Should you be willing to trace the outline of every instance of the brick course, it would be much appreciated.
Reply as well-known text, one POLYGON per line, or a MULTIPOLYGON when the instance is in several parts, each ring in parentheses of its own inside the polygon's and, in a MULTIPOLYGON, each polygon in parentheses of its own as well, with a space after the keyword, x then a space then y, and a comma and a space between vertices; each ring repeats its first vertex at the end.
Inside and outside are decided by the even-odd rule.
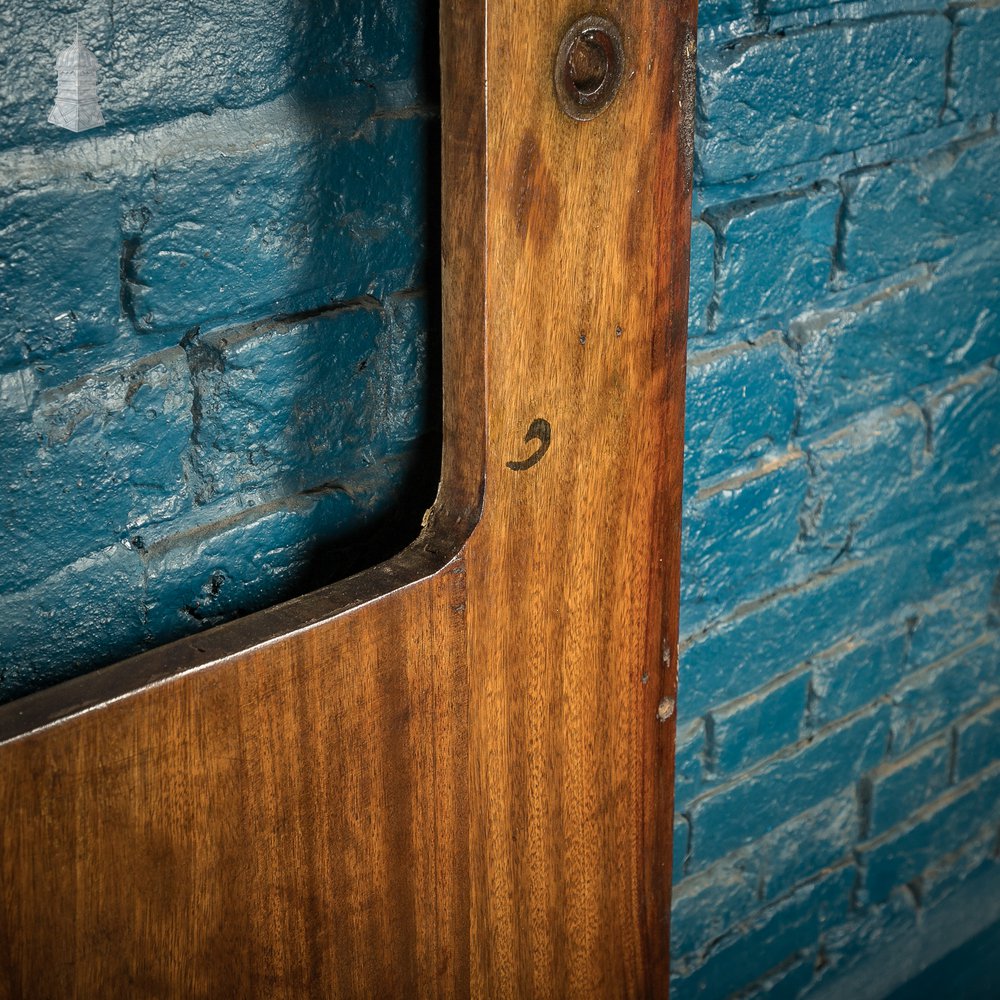
POLYGON ((885 995, 939 954, 974 935, 998 908, 987 902, 1000 884, 996 706, 1000 680, 1000 514, 1000 430, 996 363, 1000 353, 998 146, 1000 7, 915 0, 769 0, 757 5, 708 1, 701 6, 688 391, 677 802, 686 832, 682 866, 675 869, 673 997, 885 995), (810 885, 829 887, 832 897, 795 909, 810 885))

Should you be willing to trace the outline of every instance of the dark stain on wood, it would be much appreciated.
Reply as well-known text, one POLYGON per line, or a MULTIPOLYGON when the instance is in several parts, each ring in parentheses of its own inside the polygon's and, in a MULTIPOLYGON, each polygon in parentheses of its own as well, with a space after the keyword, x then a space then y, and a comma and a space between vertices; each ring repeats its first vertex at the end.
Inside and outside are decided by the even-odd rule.
POLYGON ((522 138, 518 151, 513 172, 514 188, 513 209, 517 233, 524 240, 530 239, 540 250, 544 250, 553 239, 559 219, 560 199, 558 187, 542 155, 535 137, 529 133, 522 138))

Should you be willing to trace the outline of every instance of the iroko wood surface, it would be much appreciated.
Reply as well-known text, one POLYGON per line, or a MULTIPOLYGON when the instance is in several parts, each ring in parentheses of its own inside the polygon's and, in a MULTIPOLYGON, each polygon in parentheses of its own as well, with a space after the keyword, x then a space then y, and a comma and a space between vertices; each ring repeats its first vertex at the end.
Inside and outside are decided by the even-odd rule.
POLYGON ((397 559, 339 585, 0 708, 0 996, 384 997, 399 996, 561 997, 666 995, 667 955, 674 688, 694 23, 693 4, 630 0, 597 9, 620 26, 626 59, 624 82, 611 107, 591 122, 570 121, 554 101, 553 63, 563 32, 586 8, 566 0, 444 1, 442 15, 443 129, 444 466, 441 492, 420 539, 397 559))

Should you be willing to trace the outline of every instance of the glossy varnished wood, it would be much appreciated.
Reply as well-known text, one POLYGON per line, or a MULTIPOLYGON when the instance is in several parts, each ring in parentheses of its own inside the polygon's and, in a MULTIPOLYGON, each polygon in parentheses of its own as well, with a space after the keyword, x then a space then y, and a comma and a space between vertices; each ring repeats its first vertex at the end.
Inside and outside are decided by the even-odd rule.
POLYGON ((554 61, 559 40, 582 10, 573 3, 492 4, 489 31, 488 361, 489 413, 486 504, 482 523, 468 546, 471 703, 473 970, 475 993, 542 997, 636 995, 665 988, 669 855, 661 827, 667 823, 673 726, 656 722, 659 701, 674 694, 674 673, 661 654, 674 646, 687 258, 688 173, 683 157, 685 45, 693 36, 674 8, 645 0, 623 0, 605 12, 622 30, 626 60, 623 86, 608 110, 585 124, 564 116, 552 98, 554 61), (505 464, 533 448, 521 440, 535 418, 549 421, 552 441, 542 460, 526 471, 513 471, 505 464))
POLYGON ((429 582, 359 614, 344 616, 336 629, 314 628, 213 668, 190 673, 4 747, 4 967, 14 996, 347 996, 463 993, 465 952, 450 943, 463 940, 468 882, 462 853, 450 849, 465 836, 463 617, 465 578, 460 560, 429 582))
POLYGON ((0 709, 0 876, 0 996, 640 996, 666 993, 674 686, 694 7, 630 0, 597 10, 621 28, 626 62, 622 89, 607 111, 589 123, 567 119, 554 99, 553 62, 564 31, 586 9, 565 0, 442 4, 443 150, 444 459, 441 491, 420 539, 399 558, 349 581, 0 709), (544 454, 527 432, 551 429, 544 454))

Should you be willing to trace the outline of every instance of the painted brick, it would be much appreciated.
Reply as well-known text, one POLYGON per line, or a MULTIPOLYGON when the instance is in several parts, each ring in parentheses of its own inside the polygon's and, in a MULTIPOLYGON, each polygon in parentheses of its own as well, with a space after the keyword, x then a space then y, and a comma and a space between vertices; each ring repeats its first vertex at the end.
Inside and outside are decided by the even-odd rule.
POLYGON ((301 494, 167 538, 148 549, 144 556, 146 571, 145 609, 148 634, 161 642, 253 611, 356 571, 359 555, 351 540, 367 539, 364 528, 390 510, 396 498, 391 485, 405 479, 398 466, 405 467, 406 457, 399 457, 337 487, 301 494))
POLYGON ((920 409, 912 403, 870 411, 832 435, 808 447, 809 463, 812 478, 804 515, 800 518, 810 547, 836 555, 849 552, 856 555, 873 552, 910 534, 919 526, 935 524, 934 533, 947 534, 946 525, 961 523, 960 510, 978 507, 981 497, 1000 491, 1000 377, 988 364, 942 392, 923 400, 920 409))
POLYGON ((181 334, 188 329, 312 309, 367 294, 379 297, 417 285, 423 276, 422 252, 426 209, 422 162, 430 137, 422 117, 377 120, 361 138, 335 141, 319 132, 307 139, 266 147, 238 160, 218 156, 169 163, 125 191, 122 224, 129 279, 123 290, 124 311, 138 333, 181 334), (400 192, 400 177, 407 177, 407 193, 400 192))
POLYGON ((764 906, 759 893, 758 863, 749 852, 692 877, 681 880, 676 873, 671 905, 671 952, 675 960, 686 960, 686 964, 695 964, 699 954, 737 924, 749 918, 764 906))
POLYGON ((877 405, 904 401, 918 386, 952 380, 1000 352, 1000 275, 990 261, 955 260, 932 276, 918 277, 864 299, 847 308, 807 313, 790 324, 790 334, 799 366, 800 433, 809 434, 838 424, 877 405), (969 287, 976 287, 977 295, 969 296, 969 287))
MULTIPOLYGON (((140 591, 130 623, 132 646, 92 631, 89 659, 67 645, 73 671, 167 640, 200 606, 203 620, 217 620, 216 606, 236 614, 289 593, 284 580, 307 585, 324 552, 331 569, 390 554, 390 532, 413 529, 433 490, 433 454, 417 467, 402 458, 437 420, 427 395, 426 305, 414 291, 427 283, 428 157, 438 133, 423 43, 428 28, 423 7, 356 0, 332 13, 287 11, 277 8, 192 13, 173 4, 114 22, 107 6, 84 5, 68 26, 50 11, 0 10, 0 34, 13 74, 0 102, 5 124, 0 153, 0 461, 6 469, 0 523, 10 543, 0 582, 11 608, 29 613, 21 596, 98 550, 130 545, 159 601, 176 595, 177 607, 149 609, 140 591), (54 52, 69 42, 77 23, 102 62, 101 85, 107 128, 75 137, 44 123, 54 88, 54 52), (283 503, 298 513, 306 495, 356 481, 363 474, 381 487, 326 506, 350 519, 278 515, 283 503), (236 571, 219 600, 211 546, 181 544, 217 530, 228 538, 236 571), (168 542, 195 560, 186 570, 193 592, 169 584, 155 557, 168 542), (332 323, 335 302, 377 296, 379 316, 332 323), (269 553, 268 530, 274 530, 274 563, 254 564, 252 546, 269 553), (366 525, 379 532, 366 558, 355 535, 366 525), (232 519, 262 519, 260 531, 232 532, 232 519), (244 577, 248 589, 235 596, 232 580, 244 577), (326 532, 293 540, 290 530, 326 532), (403 478, 397 484, 383 474, 390 466, 403 478), (390 514, 389 501, 410 505, 390 514)), ((53 653, 37 684, 67 676, 53 653)))
MULTIPOLYGON (((759 863, 760 882, 757 889, 767 901, 777 899, 818 872, 836 865, 849 855, 850 847, 856 840, 859 828, 859 818, 857 797, 853 783, 804 812, 777 826, 756 841, 749 849, 759 863)), ((827 786, 823 794, 830 794, 827 786)))
POLYGON ((723 240, 717 278, 717 306, 712 317, 715 326, 737 325, 802 309, 826 289, 830 279, 835 231, 842 196, 835 190, 789 192, 775 198, 728 207, 716 223, 723 240), (767 245, 767 254, 761 254, 760 248, 767 245))
POLYGON ((770 1000, 797 1000, 803 990, 812 982, 815 973, 816 957, 814 953, 815 949, 807 949, 805 954, 784 966, 777 972, 767 976, 752 987, 745 995, 748 1000, 765 996, 770 1000))
POLYGON ((940 16, 904 16, 881 20, 825 26, 785 36, 744 38, 701 54, 699 84, 700 115, 696 127, 698 169, 702 183, 719 182, 919 132, 935 125, 945 98, 945 57, 951 33, 950 21, 940 16))
POLYGON ((430 361, 432 346, 428 333, 433 327, 426 293, 404 291, 388 298, 385 302, 387 330, 380 343, 377 371, 381 384, 382 413, 379 429, 396 451, 400 447, 408 447, 424 433, 434 433, 441 420, 440 403, 429 388, 433 383, 433 366, 430 361))
POLYGON ((968 837, 970 829, 975 829, 986 820, 1000 821, 1000 771, 995 770, 982 779, 958 786, 919 813, 896 831, 859 849, 859 856, 865 867, 865 887, 868 899, 877 902, 886 899, 894 887, 903 885, 919 875, 934 859, 960 847, 968 837))
MULTIPOLYGON (((1000 517, 991 501, 999 490, 994 360, 1000 353, 996 148, 990 121, 970 119, 997 110, 995 7, 953 9, 955 46, 948 57, 948 20, 901 2, 847 4, 768 0, 755 23, 735 10, 701 18, 695 204, 719 230, 717 286, 708 283, 710 257, 696 251, 691 328, 684 540, 680 712, 710 716, 714 746, 689 746, 685 799, 692 822, 689 873, 677 881, 673 919, 673 996, 779 995, 786 977, 791 994, 842 996, 841 982, 869 982, 863 971, 920 934, 919 915, 954 868, 953 892, 975 909, 992 884, 987 862, 951 863, 954 841, 931 831, 917 867, 902 880, 920 879, 915 896, 896 887, 877 905, 848 890, 860 908, 823 927, 822 959, 813 978, 814 945, 774 957, 764 972, 726 947, 749 936, 768 901, 849 855, 858 844, 861 802, 878 847, 940 810, 940 825, 961 829, 949 780, 952 724, 979 733, 967 714, 995 695, 996 658, 963 647, 995 630, 1000 517), (715 718, 739 725, 739 711, 791 670, 812 674, 808 719, 821 738, 861 712, 892 728, 894 759, 858 764, 840 796, 784 820, 784 779, 758 773, 718 787, 694 765, 735 745, 734 768, 754 764, 715 718), (753 463, 765 464, 790 445, 806 452, 808 477, 801 507, 784 515, 800 529, 776 577, 764 556, 761 591, 745 586, 714 553, 732 536, 750 561, 754 522, 737 502, 707 514, 697 508, 721 486, 741 487, 753 463), (784 219, 767 213, 804 208, 803 191, 836 204, 835 182, 847 198, 826 239, 782 239, 784 219), (771 328, 784 329, 793 369, 789 380, 783 350, 764 357, 771 328), (733 590, 713 608, 718 585, 733 590), (708 302, 708 330, 704 335, 701 310, 708 302), (867 798, 856 795, 863 773, 867 798)), ((792 712, 778 711, 759 727, 778 752, 764 762, 788 760, 792 712)), ((968 830, 979 830, 985 806, 964 812, 968 830)), ((989 766, 990 740, 969 760, 989 766)))
POLYGON ((851 786, 840 794, 774 828, 747 846, 727 855, 703 871, 684 879, 676 878, 671 921, 672 953, 678 957, 700 952, 735 925, 746 921, 769 904, 782 897, 823 870, 841 862, 847 857, 858 833, 857 797, 851 786))
MULTIPOLYGON (((841 559, 827 572, 813 576, 803 584, 751 604, 685 639, 680 653, 680 710, 695 715, 747 693, 842 642, 880 626, 890 617, 897 617, 899 626, 918 613, 907 606, 932 600, 937 595, 971 583, 994 580, 1000 546, 997 518, 979 508, 963 508, 946 520, 936 511, 864 560, 841 559), (914 538, 925 540, 923 545, 914 544, 914 538)), ((932 645, 945 637, 926 635, 927 644, 932 645)))
POLYGON ((199 8, 195 16, 186 4, 174 1, 116 12, 113 7, 90 0, 70 12, 21 2, 0 13, 0 43, 6 55, 6 85, 0 99, 0 116, 5 121, 2 146, 44 142, 56 145, 76 138, 46 123, 48 108, 55 94, 55 55, 72 41, 77 28, 99 62, 99 90, 108 130, 131 129, 192 113, 206 114, 219 107, 247 107, 291 90, 301 102, 324 100, 389 101, 401 84, 412 93, 414 80, 422 71, 425 18, 417 3, 386 4, 373 0, 350 0, 333 11, 288 0, 263 5, 226 0, 199 8))
MULTIPOLYGON (((909 543, 912 558, 908 586, 914 595, 913 599, 931 603, 939 593, 989 578, 996 579, 996 569, 1000 564, 1000 512, 980 498, 960 504, 943 503, 930 507, 922 518, 901 523, 894 537, 886 531, 887 547, 899 553, 909 543)), ((987 613, 987 628, 996 629, 996 619, 987 613)), ((969 609, 970 617, 982 600, 977 597, 969 609)))
POLYGON ((908 893, 895 890, 883 904, 853 910, 848 920, 839 925, 825 928, 823 939, 823 963, 805 997, 819 997, 830 1000, 863 995, 874 984, 870 996, 885 996, 885 988, 880 982, 880 974, 886 965, 887 950, 891 949, 893 960, 898 961, 898 945, 918 937, 921 930, 918 913, 908 893), (859 967, 863 970, 859 984, 857 972, 859 967))
POLYGON ((846 564, 837 574, 812 580, 809 586, 779 595, 739 616, 722 622, 692 640, 680 655, 679 707, 690 715, 698 715, 711 707, 746 694, 799 664, 852 631, 856 626, 851 618, 855 609, 855 597, 865 571, 862 566, 846 564), (823 616, 809 614, 817 601, 826 609, 823 616))
MULTIPOLYGON (((678 727, 675 754, 675 781, 674 786, 675 804, 678 811, 683 810, 694 796, 704 789, 703 766, 705 751, 705 728, 702 720, 696 720, 693 724, 678 727)), ((684 708, 682 700, 679 706, 679 717, 684 719, 684 708)))
POLYGON ((41 392, 32 403, 30 419, 5 420, 0 428, 0 454, 7 469, 18 471, 6 487, 6 500, 0 513, 5 541, 5 558, 0 576, 0 592, 10 593, 56 573, 57 569, 89 556, 93 544, 106 549, 177 515, 190 503, 183 467, 191 436, 191 387, 181 351, 175 350, 146 358, 137 364, 41 392))
POLYGON ((827 17, 831 16, 831 8, 836 11, 836 5, 832 3, 824 3, 820 0, 763 0, 763 10, 770 15, 776 15, 807 10, 811 8, 821 7, 827 17))
POLYGON ((955 505, 963 501, 977 502, 980 497, 1000 495, 1000 374, 991 366, 984 366, 970 377, 948 388, 924 404, 930 421, 933 459, 928 466, 921 498, 925 502, 935 502, 942 507, 955 505))
POLYGON ((929 735, 938 732, 965 714, 978 708, 1000 694, 1000 644, 988 634, 980 644, 962 649, 944 661, 924 669, 908 678, 893 693, 892 749, 895 754, 904 753, 929 735))
POLYGON ((133 649, 134 638, 143 628, 142 594, 143 576, 142 565, 137 553, 118 543, 88 554, 60 568, 57 572, 22 590, 0 596, 0 694, 7 699, 36 690, 41 675, 51 684, 117 659, 133 649), (58 642, 59 660, 53 658, 53 645, 58 642), (95 634, 101 638, 99 644, 94 643, 95 634))
POLYGON ((919 747, 897 760, 880 765, 863 779, 863 793, 868 799, 868 836, 876 836, 904 821, 908 816, 945 791, 950 782, 951 744, 950 734, 941 737, 919 747))
POLYGON ((927 431, 923 416, 916 405, 910 404, 903 408, 883 408, 866 413, 834 434, 809 445, 808 459, 811 476, 808 500, 800 522, 810 546, 835 558, 847 552, 863 552, 871 547, 873 535, 888 526, 897 525, 914 489, 913 480, 928 462, 925 454, 927 431))
POLYGON ((767 474, 736 483, 731 488, 715 489, 709 496, 692 498, 685 506, 682 544, 686 553, 686 566, 682 581, 683 628, 687 630, 710 620, 736 604, 760 596, 790 581, 800 569, 791 557, 799 531, 796 517, 806 495, 808 473, 804 462, 800 460, 785 465, 767 474), (738 526, 728 534, 721 535, 711 530, 710 525, 722 523, 738 526))
POLYGON ((672 861, 672 878, 675 883, 683 877, 687 857, 689 838, 689 824, 682 816, 676 815, 674 821, 672 839, 673 856, 672 861))
POLYGON ((672 981, 671 995, 678 1000, 689 997, 726 997, 743 986, 774 975, 778 967, 799 957, 799 952, 813 948, 826 925, 842 920, 847 914, 854 873, 850 868, 840 868, 805 886, 761 913, 744 928, 720 941, 703 964, 690 972, 682 965, 674 968, 675 977, 672 981))
POLYGON ((696 219, 692 221, 690 246, 688 324, 689 338, 697 338, 706 334, 707 310, 714 294, 714 270, 715 236, 711 227, 704 221, 696 219))
MULTIPOLYGON (((851 176, 865 168, 886 166, 897 161, 908 161, 925 156, 950 144, 966 141, 989 130, 989 122, 980 118, 969 122, 951 120, 940 122, 930 129, 842 152, 832 152, 817 159, 795 164, 776 164, 762 172, 716 182, 695 184, 693 203, 695 214, 707 218, 713 210, 735 203, 748 203, 755 200, 769 201, 787 192, 820 189, 834 183, 843 190, 851 176)), ((818 23, 824 23, 822 15, 837 11, 837 7, 828 7, 823 10, 777 18, 771 23, 770 33, 783 38, 791 31, 804 30, 811 19, 819 18, 818 23)), ((848 4, 841 11, 872 9, 876 3, 891 6, 898 4, 900 0, 847 0, 848 4)), ((713 44, 725 42, 734 26, 729 25, 725 32, 707 32, 713 44)), ((836 288, 843 277, 835 266, 833 275, 836 288)), ((760 27, 761 21, 747 26, 747 32, 760 27)), ((947 8, 943 0, 934 0, 940 8, 947 8)), ((835 263, 840 260, 838 244, 835 263)), ((709 44, 703 39, 703 50, 709 44)), ((911 0, 916 5, 924 0, 911 0)))
POLYGON ((980 639, 988 628, 988 617, 997 574, 995 565, 985 565, 982 571, 973 575, 960 586, 934 594, 932 602, 914 609, 909 624, 909 639, 908 662, 912 668, 925 667, 980 639))
POLYGON ((970 831, 970 835, 957 850, 936 859, 920 875, 921 898, 924 906, 932 908, 940 905, 958 891, 973 889, 979 892, 984 884, 988 892, 992 884, 1000 894, 1000 856, 997 851, 998 843, 998 831, 995 823, 987 822, 970 831))
POLYGON ((0 375, 0 420, 6 428, 15 423, 29 421, 39 390, 39 381, 34 367, 26 367, 0 375))
POLYGON ((985 563, 1000 556, 1000 534, 982 504, 982 498, 1000 491, 1000 378, 989 364, 965 376, 960 382, 922 401, 920 415, 913 404, 869 414, 858 425, 869 433, 852 450, 844 449, 835 469, 835 487, 826 498, 817 487, 818 501, 833 500, 820 510, 818 543, 835 546, 841 538, 853 554, 862 554, 915 535, 921 538, 965 536, 964 548, 942 552, 934 573, 949 572, 949 564, 970 561, 980 547, 985 551, 985 563), (824 538, 821 530, 829 515, 834 524, 831 541, 824 538), (982 522, 983 536, 974 542, 976 521, 982 522), (870 497, 867 506, 861 497, 870 497))
MULTIPOLYGON (((298 322, 269 323, 192 338, 186 348, 200 415, 196 441, 192 442, 191 462, 198 486, 197 502, 203 503, 235 493, 244 504, 292 494, 345 477, 360 461, 368 465, 391 448, 386 418, 398 407, 387 397, 393 374, 385 371, 392 353, 390 321, 384 310, 365 303, 298 322), (341 434, 330 436, 329 427, 345 428, 341 434)), ((424 334, 416 323, 408 331, 414 353, 410 378, 423 376, 424 334)), ((421 405, 412 405, 397 416, 406 419, 410 439, 424 426, 426 415, 421 405)))
POLYGON ((795 388, 790 361, 783 345, 773 338, 755 345, 743 345, 695 356, 689 361, 687 385, 685 473, 691 491, 707 478, 718 476, 734 468, 784 449, 791 436, 795 415, 795 388))
POLYGON ((962 721, 956 728, 957 746, 957 779, 963 780, 997 763, 1000 759, 1000 701, 987 707, 970 718, 962 721))
POLYGON ((731 775, 797 741, 807 705, 810 679, 808 673, 802 673, 772 685, 743 699, 711 712, 712 751, 710 758, 714 774, 719 777, 731 775))
POLYGON ((112 186, 81 180, 72 185, 22 190, 0 197, 0 371, 8 371, 59 352, 75 350, 92 354, 94 345, 112 342, 117 337, 119 308, 119 266, 118 199, 112 186), (87 239, 76 242, 66 235, 86 231, 87 239))
POLYGON ((861 171, 848 179, 840 263, 851 281, 866 281, 901 271, 918 261, 937 261, 951 252, 961 240, 1000 241, 1000 140, 993 136, 950 145, 916 161, 901 161, 861 171))
POLYGON ((996 956, 1000 941, 1000 885, 994 883, 992 895, 984 895, 983 889, 989 886, 989 877, 970 887, 968 905, 947 905, 923 914, 922 924, 928 943, 934 940, 933 950, 924 959, 922 971, 893 994, 893 1000, 923 1000, 927 997, 995 997, 1000 994, 1000 971, 997 967, 996 956))
POLYGON ((310 559, 316 546, 303 522, 313 518, 321 506, 333 507, 334 516, 350 519, 351 498, 342 492, 291 500, 276 508, 231 519, 228 523, 211 523, 203 529, 171 538, 151 549, 148 556, 147 613, 150 633, 173 638, 293 596, 303 576, 310 575, 310 559))
POLYGON ((803 26, 827 23, 831 21, 871 18, 914 11, 945 10, 948 5, 947 0, 762 0, 762 13, 767 15, 771 30, 788 30, 803 26))
POLYGON ((812 696, 808 720, 814 726, 825 726, 863 707, 881 696, 903 677, 907 668, 908 635, 902 631, 883 630, 883 634, 867 638, 853 636, 812 661, 812 696))
POLYGON ((784 756, 770 760, 741 780, 708 793, 691 807, 694 831, 691 872, 700 870, 716 859, 753 841, 784 821, 816 805, 827 797, 829 790, 843 788, 883 758, 889 733, 889 708, 883 707, 855 717, 840 727, 822 733, 784 756))
POLYGON ((950 102, 955 111, 963 117, 1000 111, 1000 60, 996 57, 1000 47, 1000 8, 994 5, 956 10, 955 16, 956 34, 952 51, 950 102))
POLYGON ((743 0, 708 0, 703 4, 699 5, 698 16, 698 24, 700 28, 725 24, 746 17, 750 14, 752 5, 743 0))
POLYGON ((995 566, 997 538, 990 526, 964 512, 952 530, 932 519, 921 530, 886 545, 866 560, 839 559, 827 570, 798 585, 749 604, 701 630, 689 632, 681 645, 679 702, 688 716, 699 715, 711 708, 746 694, 849 638, 881 626, 909 603, 922 601, 983 573, 987 566, 995 566))

